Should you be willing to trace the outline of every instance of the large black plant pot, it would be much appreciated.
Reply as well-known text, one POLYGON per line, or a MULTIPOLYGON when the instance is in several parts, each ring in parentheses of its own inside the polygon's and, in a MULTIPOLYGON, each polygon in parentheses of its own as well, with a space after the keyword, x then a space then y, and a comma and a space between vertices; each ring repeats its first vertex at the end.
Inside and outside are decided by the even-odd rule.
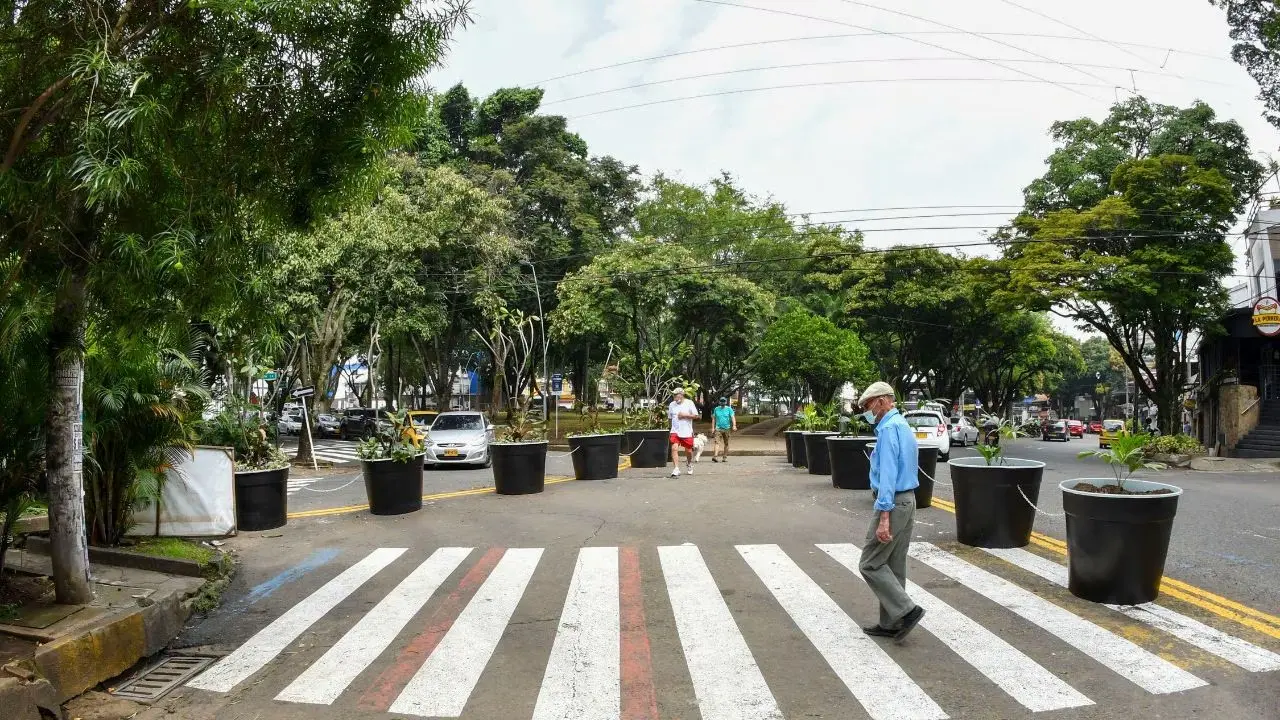
POLYGON ((618 461, 622 434, 613 434, 570 436, 568 441, 572 454, 572 461, 576 480, 595 480, 615 478, 618 476, 618 461))
POLYGON ((1030 503, 1037 503, 1045 464, 1038 461, 1013 458, 996 459, 989 467, 983 457, 954 459, 949 462, 956 514, 957 540, 966 545, 988 548, 1009 548, 1024 547, 1029 543, 1036 512, 1030 503))
POLYGON ((786 450, 786 462, 791 465, 794 461, 793 437, 802 436, 804 431, 794 430, 788 430, 784 432, 784 446, 786 450))
POLYGON ((806 431, 798 431, 794 433, 788 431, 788 435, 787 439, 790 452, 792 466, 796 468, 806 468, 808 463, 806 448, 804 438, 806 431))
POLYGON ((869 444, 876 442, 874 437, 829 436, 825 438, 829 456, 833 487, 841 489, 865 490, 870 488, 869 444))
POLYGON ((498 443, 490 444, 496 493, 502 495, 517 495, 541 493, 544 489, 545 479, 545 467, 548 444, 545 440, 540 442, 498 443))
POLYGON ((659 468, 666 467, 670 453, 670 431, 665 429, 657 430, 629 430, 625 431, 628 444, 631 448, 631 466, 635 468, 659 468))
POLYGON ((940 448, 936 446, 918 445, 918 486, 915 490, 916 505, 917 509, 931 507, 934 489, 934 478, 936 478, 937 464, 940 448))
POLYGON ((396 515, 418 511, 422 506, 424 456, 419 455, 404 463, 388 459, 380 460, 361 460, 362 470, 370 512, 375 515, 396 515))
POLYGON ((807 462, 808 473, 812 475, 831 475, 831 464, 826 441, 828 437, 835 435, 835 432, 817 431, 819 432, 807 432, 803 434, 803 440, 807 462))
POLYGON ((241 531, 255 531, 272 529, 284 526, 287 521, 287 491, 289 466, 280 469, 239 472, 235 472, 235 508, 237 529, 241 531))
POLYGON ((1099 603, 1123 605, 1134 605, 1154 601, 1158 596, 1181 489, 1175 486, 1149 481, 1129 480, 1123 485, 1127 489, 1141 492, 1166 488, 1170 493, 1151 495, 1124 495, 1084 492, 1073 489, 1077 483, 1086 482, 1099 486, 1116 484, 1113 479, 1073 479, 1060 483, 1066 520, 1070 592, 1077 597, 1099 603))

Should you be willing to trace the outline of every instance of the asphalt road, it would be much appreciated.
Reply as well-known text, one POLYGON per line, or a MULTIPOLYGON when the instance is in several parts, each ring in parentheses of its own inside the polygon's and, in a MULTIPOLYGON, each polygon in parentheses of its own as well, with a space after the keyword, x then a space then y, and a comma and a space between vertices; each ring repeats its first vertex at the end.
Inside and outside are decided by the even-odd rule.
MULTIPOLYGON (((617 480, 558 483, 536 496, 473 495, 435 502, 408 516, 376 517, 360 512, 294 520, 277 532, 244 534, 230 542, 243 563, 221 609, 189 628, 175 645, 223 659, 141 717, 235 720, 254 718, 350 719, 407 717, 636 719, 875 718, 1232 718, 1275 720, 1280 702, 1280 624, 1247 624, 1174 597, 1161 597, 1158 607, 1125 612, 1077 600, 1055 582, 1064 560, 1047 542, 1001 555, 955 544, 953 515, 940 506, 918 512, 909 572, 912 596, 929 610, 924 625, 902 644, 866 638, 856 626, 875 622, 875 601, 851 565, 871 517, 869 493, 835 490, 828 479, 790 468, 777 457, 700 464, 695 475, 672 480, 664 470, 626 469, 617 480)), ((1277 562, 1274 541, 1244 535, 1276 524, 1276 478, 1208 476, 1167 471, 1162 478, 1185 487, 1168 574, 1274 615, 1274 582, 1242 563, 1208 563, 1201 559, 1231 550, 1252 562, 1277 562)), ((1059 513, 1055 483, 1104 469, 1073 457, 1092 440, 1053 445, 1019 440, 1008 454, 1048 461, 1041 509, 1059 513)), ((1041 516, 1036 527, 1048 537, 1062 537, 1060 521, 1041 516)))

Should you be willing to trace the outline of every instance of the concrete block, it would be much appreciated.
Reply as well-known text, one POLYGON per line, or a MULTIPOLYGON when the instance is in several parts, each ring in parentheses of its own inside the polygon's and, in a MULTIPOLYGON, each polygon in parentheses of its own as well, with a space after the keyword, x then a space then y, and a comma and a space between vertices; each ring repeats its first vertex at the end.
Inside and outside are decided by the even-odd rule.
POLYGON ((41 647, 35 653, 36 668, 56 687, 60 702, 74 697, 102 682, 126 671, 147 654, 147 634, 141 608, 113 615, 84 632, 41 647))
POLYGON ((51 683, 41 677, 32 681, 25 681, 16 677, 0 674, 0 708, 4 709, 4 717, 14 720, 44 720, 48 715, 63 720, 60 700, 51 683), (42 717, 41 710, 48 714, 42 717))

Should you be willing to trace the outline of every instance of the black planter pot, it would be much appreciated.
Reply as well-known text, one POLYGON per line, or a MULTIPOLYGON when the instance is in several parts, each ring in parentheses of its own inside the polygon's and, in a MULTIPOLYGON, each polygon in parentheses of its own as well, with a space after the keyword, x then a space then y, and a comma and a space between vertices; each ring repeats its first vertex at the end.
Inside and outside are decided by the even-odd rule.
POLYGON ((657 430, 630 430, 624 431, 631 449, 631 466, 635 468, 661 468, 667 465, 670 454, 670 430, 661 429, 657 430))
POLYGON ((792 434, 789 430, 787 439, 790 452, 792 466, 796 468, 806 468, 808 463, 806 448, 804 439, 805 431, 797 431, 792 434))
POLYGON ((545 467, 548 443, 543 441, 520 443, 494 443, 489 446, 493 462, 492 466, 496 493, 502 495, 517 495, 541 493, 544 489, 545 479, 545 467))
POLYGON ((803 434, 803 441, 807 463, 808 473, 812 475, 831 475, 830 457, 825 439, 836 434, 833 432, 819 431, 817 432, 807 432, 803 434))
POLYGON ((362 472, 371 515, 397 515, 416 511, 422 508, 424 456, 417 456, 404 463, 391 460, 361 460, 362 472))
POLYGON ((915 491, 917 509, 931 507, 934 488, 934 480, 937 470, 937 463, 940 448, 936 446, 922 446, 918 446, 918 480, 919 484, 915 491))
POLYGON ((595 480, 615 478, 618 476, 618 462, 622 434, 570 436, 568 441, 572 454, 572 461, 576 480, 595 480))
POLYGON ((794 430, 784 431, 784 446, 786 450, 786 462, 791 465, 794 462, 793 437, 802 436, 804 431, 794 430))
POLYGON ((982 457, 953 459, 948 464, 953 487, 958 541, 966 545, 989 548, 1010 548, 1023 547, 1029 543, 1036 511, 1031 504, 1037 502, 1045 463, 1007 457, 989 466, 982 457))
POLYGON ((270 470, 236 472, 234 480, 235 486, 235 508, 237 529, 243 531, 255 531, 272 529, 284 526, 287 521, 287 491, 289 467, 270 470))
POLYGON ((1175 486, 1149 481, 1127 480, 1124 487, 1139 491, 1168 489, 1174 492, 1160 495, 1117 495, 1083 492, 1073 489, 1078 482, 1089 482, 1098 486, 1115 484, 1113 479, 1073 479, 1060 483, 1066 522, 1070 592, 1077 597, 1099 603, 1123 605, 1134 605, 1153 601, 1157 598, 1181 490, 1175 486))
POLYGON ((825 440, 827 446, 833 486, 840 489, 865 490, 870 488, 870 470, 868 445, 875 442, 875 437, 828 436, 825 440))

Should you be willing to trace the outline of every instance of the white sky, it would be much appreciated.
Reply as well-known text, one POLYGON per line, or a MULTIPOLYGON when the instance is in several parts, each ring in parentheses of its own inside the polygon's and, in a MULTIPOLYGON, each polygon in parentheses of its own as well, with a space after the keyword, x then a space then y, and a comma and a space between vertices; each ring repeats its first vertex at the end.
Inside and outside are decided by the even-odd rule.
MULTIPOLYGON (((1153 101, 1183 106, 1199 98, 1244 126, 1262 161, 1280 145, 1280 133, 1262 119, 1255 82, 1228 57, 1231 45, 1223 12, 1205 0, 1078 0, 1073 3, 1011 0, 723 0, 826 19, 814 20, 693 0, 472 0, 476 23, 458 36, 446 66, 429 78, 441 90, 461 80, 477 96, 501 87, 541 85, 547 90, 543 111, 566 115, 594 153, 637 164, 646 175, 660 171, 686 182, 701 183, 727 170, 751 193, 780 200, 793 212, 814 212, 814 220, 859 219, 871 247, 900 243, 954 244, 982 241, 982 230, 1005 222, 1021 203, 1021 189, 1040 174, 1053 145, 1046 132, 1054 120, 1105 116, 1109 105, 1135 87, 1153 101), (554 77, 651 56, 734 44, 829 35, 857 35, 769 44, 672 57, 548 81, 554 77), (806 83, 842 83, 686 100, 584 116, 627 106, 693 95, 806 83), (670 82, 573 100, 567 98, 689 76, 742 70, 747 72, 670 82), (972 205, 1002 207, 834 212, 838 210, 972 205), (980 212, 993 214, 869 221, 864 218, 980 212), (1041 33, 1064 37, 973 36, 965 33, 1041 33), (1019 8, 1014 3, 1076 27, 1071 28, 1019 8), (1115 46, 1087 36, 1151 47, 1115 46), (827 63, 757 71, 764 66, 827 63), (889 228, 964 228, 905 231, 889 228), (918 16, 910 19, 873 6, 918 16)), ((1243 242, 1236 235, 1232 246, 1241 255, 1243 242)))

